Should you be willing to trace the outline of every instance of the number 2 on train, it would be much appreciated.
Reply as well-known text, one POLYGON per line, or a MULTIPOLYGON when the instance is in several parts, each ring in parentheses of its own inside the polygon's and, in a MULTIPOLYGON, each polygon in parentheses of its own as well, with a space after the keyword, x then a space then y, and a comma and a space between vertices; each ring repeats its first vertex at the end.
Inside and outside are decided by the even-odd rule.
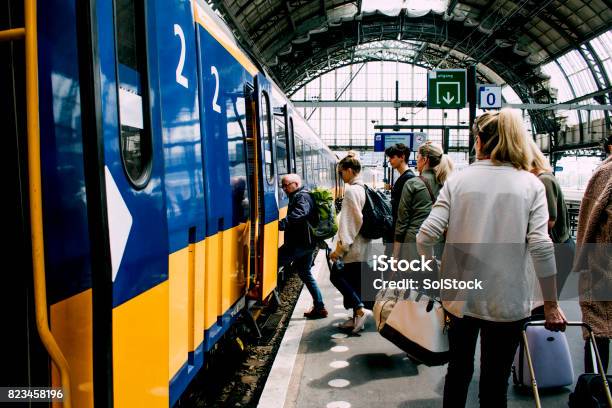
POLYGON ((186 88, 188 88, 188 80, 182 73, 184 67, 185 61, 185 38, 184 33, 182 29, 179 24, 174 24, 174 36, 178 35, 180 39, 181 43, 181 50, 178 65, 176 69, 176 82, 186 88))
POLYGON ((217 68, 215 66, 211 66, 211 75, 215 76, 215 92, 212 103, 213 110, 218 113, 221 113, 221 108, 219 104, 218 106, 217 100, 218 102, 219 86, 219 76, 217 68))

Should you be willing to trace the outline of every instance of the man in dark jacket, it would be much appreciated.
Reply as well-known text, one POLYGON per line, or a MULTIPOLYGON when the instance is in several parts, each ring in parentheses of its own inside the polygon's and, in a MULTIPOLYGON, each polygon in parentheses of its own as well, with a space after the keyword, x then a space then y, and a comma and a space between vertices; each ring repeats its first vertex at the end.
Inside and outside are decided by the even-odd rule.
POLYGON ((403 144, 399 143, 389 147, 385 150, 385 154, 389 159, 389 163, 392 168, 397 171, 400 175, 393 185, 391 193, 391 198, 393 222, 393 228, 395 228, 397 222, 399 205, 402 194, 403 188, 407 180, 416 176, 410 169, 407 164, 411 149, 403 144))
POLYGON ((296 174, 288 174, 282 177, 282 187, 289 197, 287 217, 279 221, 279 229, 285 232, 285 242, 279 249, 278 266, 286 266, 291 263, 313 298, 313 308, 309 311, 304 313, 305 318, 326 318, 328 313, 324 306, 321 293, 311 271, 312 260, 315 248, 315 244, 311 238, 308 222, 314 222, 317 216, 314 202, 310 195, 301 185, 301 178, 296 174))

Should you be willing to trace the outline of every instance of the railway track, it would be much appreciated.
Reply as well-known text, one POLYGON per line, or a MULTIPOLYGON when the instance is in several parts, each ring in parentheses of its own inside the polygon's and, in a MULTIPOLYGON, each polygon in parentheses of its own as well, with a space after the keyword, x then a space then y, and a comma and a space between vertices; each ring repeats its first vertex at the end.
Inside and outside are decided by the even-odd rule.
POLYGON ((292 312, 301 291, 302 283, 296 274, 289 273, 280 292, 280 305, 274 310, 263 310, 258 319, 261 334, 261 338, 256 338, 253 332, 244 328, 248 325, 235 325, 242 328, 241 332, 230 332, 207 357, 206 369, 202 371, 185 392, 185 396, 178 401, 176 407, 186 408, 229 407, 256 407, 292 312))

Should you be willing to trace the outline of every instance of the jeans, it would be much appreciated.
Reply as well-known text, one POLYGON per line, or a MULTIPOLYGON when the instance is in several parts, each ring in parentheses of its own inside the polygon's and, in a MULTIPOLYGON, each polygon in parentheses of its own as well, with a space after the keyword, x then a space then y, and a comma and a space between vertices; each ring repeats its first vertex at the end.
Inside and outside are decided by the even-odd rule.
POLYGON ((292 263, 293 268, 307 288, 313 299, 313 304, 315 309, 323 309, 324 307, 322 296, 316 281, 311 272, 312 261, 314 253, 314 249, 310 248, 295 248, 284 245, 279 248, 278 261, 278 266, 287 266, 292 263))
POLYGON ((507 385, 514 356, 520 341, 521 330, 526 319, 514 322, 493 322, 467 316, 460 318, 449 315, 451 320, 448 332, 450 351, 450 359, 444 387, 444 397, 443 404, 444 408, 455 407, 465 407, 468 390, 473 374, 475 349, 479 333, 481 341, 481 367, 479 397, 481 407, 507 407, 507 385))
MULTIPOLYGON (((610 341, 608 338, 600 337, 595 337, 597 347, 602 363, 604 369, 607 373, 609 361, 609 347, 610 341)), ((594 373, 594 368, 593 364, 597 365, 596 360, 594 360, 591 354, 590 340, 586 340, 584 348, 584 357, 585 373, 594 373)))
POLYGON ((365 306, 361 298, 361 263, 355 262, 344 264, 340 262, 336 262, 332 268, 330 274, 330 281, 338 290, 343 296, 343 304, 346 309, 357 309, 365 306))

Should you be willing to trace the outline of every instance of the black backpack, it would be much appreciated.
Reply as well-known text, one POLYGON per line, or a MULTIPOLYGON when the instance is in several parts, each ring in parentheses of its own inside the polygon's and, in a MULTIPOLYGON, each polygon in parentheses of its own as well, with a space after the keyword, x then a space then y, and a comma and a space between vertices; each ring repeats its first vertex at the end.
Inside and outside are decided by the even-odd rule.
POLYGON ((372 189, 366 185, 364 185, 366 200, 362 211, 363 219, 363 223, 359 232, 364 238, 371 239, 375 239, 384 238, 388 240, 393 237, 393 223, 391 202, 388 196, 381 192, 372 189))
MULTIPOLYGON (((586 373, 579 376, 574 392, 571 393, 569 397, 569 408, 592 408, 607 407, 608 405, 606 398, 603 379, 601 374, 586 373)), ((607 376, 607 380, 608 382, 612 381, 612 376, 607 376)))

